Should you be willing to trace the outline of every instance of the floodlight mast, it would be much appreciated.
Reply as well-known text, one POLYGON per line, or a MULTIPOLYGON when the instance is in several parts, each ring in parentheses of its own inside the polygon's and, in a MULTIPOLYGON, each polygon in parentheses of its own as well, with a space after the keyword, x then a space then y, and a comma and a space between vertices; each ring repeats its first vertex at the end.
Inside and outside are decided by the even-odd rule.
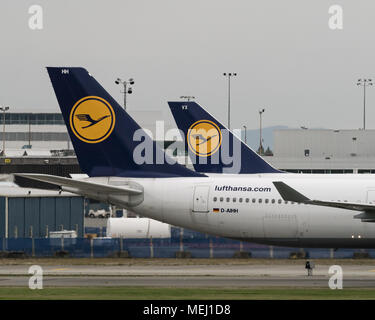
POLYGON ((4 157, 5 155, 5 112, 9 110, 11 108, 7 107, 0 107, 0 111, 4 112, 3 113, 3 144, 2 151, 4 157))
POLYGON ((263 155, 262 137, 262 115, 265 111, 265 109, 263 108, 261 109, 259 109, 260 123, 260 138, 259 151, 259 155, 263 155))
POLYGON ((180 99, 184 99, 189 102, 190 101, 193 99, 195 99, 195 97, 193 96, 187 95, 189 96, 180 96, 180 99))
POLYGON ((230 106, 231 94, 231 88, 230 84, 231 77, 233 77, 237 76, 237 73, 223 73, 223 76, 227 77, 228 83, 228 130, 230 130, 230 121, 231 119, 230 114, 230 110, 231 104, 230 106))
POLYGON ((372 79, 368 79, 362 78, 363 79, 358 79, 357 84, 357 86, 362 86, 363 88, 363 126, 363 130, 367 129, 366 128, 366 87, 368 86, 372 86, 373 84, 372 79))
POLYGON ((132 87, 130 86, 134 85, 135 82, 133 78, 130 78, 126 81, 122 80, 121 78, 117 78, 115 81, 115 82, 117 85, 122 84, 124 89, 124 91, 122 92, 124 95, 124 109, 126 110, 127 105, 126 96, 128 94, 132 94, 132 87))

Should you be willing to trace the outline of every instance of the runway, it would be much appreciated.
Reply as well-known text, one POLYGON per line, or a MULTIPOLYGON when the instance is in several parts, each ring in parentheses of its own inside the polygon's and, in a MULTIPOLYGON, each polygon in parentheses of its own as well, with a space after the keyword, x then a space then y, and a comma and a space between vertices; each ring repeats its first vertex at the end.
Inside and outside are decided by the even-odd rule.
MULTIPOLYGON (((43 266, 43 286, 48 287, 66 287, 109 286, 113 287, 122 286, 169 287, 237 287, 241 288, 252 287, 328 287, 329 276, 329 265, 317 265, 312 276, 308 277, 302 263, 299 265, 276 264, 258 265, 201 265, 155 266, 149 265, 145 266, 139 265, 53 265, 43 266)), ((344 287, 352 287, 375 288, 375 265, 342 265, 344 287)), ((16 287, 28 286, 29 278, 28 265, 1 265, 0 270, 0 286, 7 287, 18 286, 16 287)))
MULTIPOLYGON (((89 277, 85 276, 73 277, 68 276, 54 277, 49 276, 43 278, 43 287, 117 287, 121 286, 138 287, 189 287, 193 288, 202 287, 242 288, 277 287, 316 287, 320 288, 324 287, 328 287, 328 279, 316 277, 307 278, 286 278, 282 279, 272 278, 226 277, 174 277, 176 276, 164 277, 157 276, 151 277, 117 277, 119 276, 109 277, 102 276, 96 277, 89 277)), ((27 287, 29 282, 29 277, 0 277, 0 287, 27 287)), ((344 287, 361 288, 375 288, 375 280, 361 279, 344 279, 344 287)))

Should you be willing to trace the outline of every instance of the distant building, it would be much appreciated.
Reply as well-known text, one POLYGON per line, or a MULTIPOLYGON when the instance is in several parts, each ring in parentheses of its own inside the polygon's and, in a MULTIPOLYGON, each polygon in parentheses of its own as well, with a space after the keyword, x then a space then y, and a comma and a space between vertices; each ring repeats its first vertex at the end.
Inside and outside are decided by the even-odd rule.
POLYGON ((340 130, 318 129, 284 129, 284 130, 274 130, 274 156, 264 158, 277 168, 293 172, 316 173, 375 173, 375 130, 340 130))
POLYGON ((2 150, 3 139, 5 139, 5 150, 21 150, 25 149, 46 150, 53 150, 72 149, 72 148, 62 116, 60 113, 5 113, 5 136, 3 136, 4 122, 3 115, 0 116, 0 145, 2 150))

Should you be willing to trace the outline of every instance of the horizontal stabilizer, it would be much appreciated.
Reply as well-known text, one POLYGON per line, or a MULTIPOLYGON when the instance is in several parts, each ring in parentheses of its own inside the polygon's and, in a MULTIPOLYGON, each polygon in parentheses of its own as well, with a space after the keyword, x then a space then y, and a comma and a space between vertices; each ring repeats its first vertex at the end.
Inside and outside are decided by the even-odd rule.
MULTIPOLYGON (((359 211, 365 212, 370 214, 374 214, 373 220, 375 217, 375 205, 371 204, 366 204, 346 202, 334 201, 311 200, 288 185, 281 181, 273 182, 273 183, 283 199, 283 200, 288 201, 313 205, 323 206, 350 210, 359 211)), ((366 218, 368 221, 369 217, 367 214, 366 218)))
POLYGON ((84 193, 98 193, 118 195, 136 195, 144 193, 143 191, 132 187, 124 186, 115 186, 93 182, 73 179, 56 176, 41 174, 13 174, 16 176, 44 182, 59 186, 63 189, 69 191, 72 189, 80 190, 84 193))
POLYGON ((373 213, 369 212, 363 212, 358 214, 353 218, 360 219, 361 219, 362 222, 370 222, 374 223, 375 221, 375 215, 373 213))

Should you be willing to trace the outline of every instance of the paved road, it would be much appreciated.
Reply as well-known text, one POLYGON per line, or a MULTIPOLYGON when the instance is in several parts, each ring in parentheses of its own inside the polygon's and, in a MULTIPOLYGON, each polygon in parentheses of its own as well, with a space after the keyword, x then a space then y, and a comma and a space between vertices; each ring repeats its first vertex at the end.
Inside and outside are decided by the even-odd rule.
MULTIPOLYGON (((43 266, 44 280, 44 286, 156 286, 179 287, 258 287, 263 286, 318 287, 327 287, 329 277, 327 265, 317 266, 312 277, 307 277, 303 264, 299 265, 274 265, 203 265, 169 266, 142 266, 138 265, 114 266, 97 265, 53 266, 43 266)), ((343 265, 344 287, 375 287, 375 267, 370 265, 343 265)), ((2 265, 0 269, 0 286, 27 286, 29 278, 27 265, 2 265)))

